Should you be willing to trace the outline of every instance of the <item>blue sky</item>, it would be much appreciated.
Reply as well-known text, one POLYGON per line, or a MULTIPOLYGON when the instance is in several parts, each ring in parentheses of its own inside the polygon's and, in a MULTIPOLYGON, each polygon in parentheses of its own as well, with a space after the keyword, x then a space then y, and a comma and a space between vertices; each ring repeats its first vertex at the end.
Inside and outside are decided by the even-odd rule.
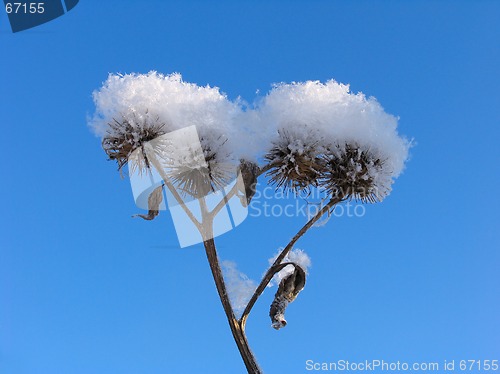
MULTIPOLYGON (((232 98, 255 99, 257 90, 265 94, 273 83, 333 78, 378 99, 387 111, 400 117, 400 132, 417 141, 404 174, 396 181, 393 193, 381 204, 367 206, 363 217, 334 217, 325 227, 313 229, 296 245, 309 253, 313 263, 306 287, 287 312, 288 326, 278 332, 271 328, 268 313, 274 290, 268 290, 254 308, 247 326, 249 340, 261 366, 268 373, 303 373, 306 361, 371 360, 430 362, 500 359, 500 308, 499 199, 496 191, 499 184, 500 58, 500 3, 492 1, 225 1, 82 1, 73 10, 52 22, 13 35, 4 12, 0 12, 0 88, 3 174, 0 190, 3 201, 0 242, 0 372, 5 374, 104 373, 237 373, 245 371, 228 328, 201 245, 179 250, 170 216, 165 213, 151 223, 130 218, 136 211, 128 180, 121 180, 114 164, 107 161, 99 142, 86 127, 86 118, 93 113, 92 91, 100 86, 110 72, 181 72, 186 81, 218 86, 232 98)), ((268 260, 304 223, 303 217, 253 218, 219 239, 220 257, 236 261, 240 269, 256 280, 263 274, 268 260)))

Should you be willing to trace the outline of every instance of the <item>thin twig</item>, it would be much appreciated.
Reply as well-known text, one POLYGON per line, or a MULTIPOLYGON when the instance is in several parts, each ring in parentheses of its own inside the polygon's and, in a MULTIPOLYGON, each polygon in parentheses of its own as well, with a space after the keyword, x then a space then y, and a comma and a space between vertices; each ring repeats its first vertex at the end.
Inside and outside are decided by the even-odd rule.
POLYGON ((170 181, 170 178, 166 174, 161 164, 156 157, 156 156, 152 147, 149 143, 145 143, 144 147, 148 161, 150 161, 163 179, 165 184, 176 200, 188 216, 193 223, 198 229, 201 232, 202 225, 187 207, 184 201, 170 181))
POLYGON ((231 189, 226 195, 222 195, 224 196, 214 209, 210 212, 213 217, 215 217, 219 212, 227 203, 236 193, 238 188, 238 182, 236 182, 234 186, 231 189))
POLYGON ((281 252, 266 273, 248 303, 239 321, 244 332, 247 318, 255 303, 275 274, 275 269, 283 260, 293 247, 293 246, 322 216, 338 203, 344 199, 336 196, 331 198, 329 202, 321 209, 302 227, 281 252))

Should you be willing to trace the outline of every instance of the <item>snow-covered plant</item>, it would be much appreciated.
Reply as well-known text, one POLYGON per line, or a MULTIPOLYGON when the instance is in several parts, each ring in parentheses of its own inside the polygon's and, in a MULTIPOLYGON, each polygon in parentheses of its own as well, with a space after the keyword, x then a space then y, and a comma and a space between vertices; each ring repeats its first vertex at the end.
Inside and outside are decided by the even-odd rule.
POLYGON ((390 193, 392 184, 402 171, 408 155, 409 142, 397 135, 397 118, 386 113, 374 98, 366 98, 362 93, 352 94, 347 86, 331 80, 323 84, 317 81, 276 85, 257 109, 274 129, 272 143, 265 156, 268 163, 270 179, 278 185, 296 191, 317 187, 325 188, 330 194, 342 198, 352 198, 367 202, 381 201, 390 193))
MULTIPOLYGON (((184 82, 179 74, 164 75, 153 72, 147 74, 110 75, 100 90, 94 92, 94 100, 96 104, 96 113, 89 123, 95 132, 102 137, 103 148, 111 160, 117 160, 119 170, 127 164, 128 159, 135 150, 142 148, 144 144, 167 133, 190 126, 196 126, 206 166, 201 170, 196 162, 184 162, 176 170, 170 170, 179 189, 184 193, 200 196, 206 192, 204 186, 208 185, 213 190, 227 184, 235 174, 239 158, 239 148, 236 141, 239 137, 235 136, 238 129, 234 126, 237 117, 241 116, 241 106, 228 100, 217 88, 199 86, 184 82)), ((148 158, 144 157, 148 168, 148 158)))
POLYGON ((163 182, 148 194, 148 215, 136 215, 150 221, 159 215, 163 189, 168 188, 172 195, 183 208, 201 235, 214 280, 235 341, 249 373, 261 373, 260 369, 249 347, 245 332, 246 321, 255 303, 265 289, 274 279, 279 285, 270 309, 271 325, 278 330, 287 324, 284 314, 286 308, 304 287, 310 260, 304 251, 293 249, 298 240, 325 215, 329 215, 337 204, 350 199, 373 203, 382 201, 390 194, 394 180, 401 174, 408 156, 409 142, 397 134, 397 118, 385 112, 376 99, 350 92, 349 86, 331 80, 325 83, 314 81, 277 85, 251 109, 244 110, 239 101, 232 101, 216 87, 202 86, 184 82, 179 74, 165 75, 152 72, 145 74, 111 75, 99 90, 94 92, 96 111, 89 123, 95 133, 102 138, 102 146, 109 159, 117 162, 120 172, 128 163, 129 170, 160 174, 163 182), (257 286, 239 271, 233 262, 223 262, 225 281, 217 254, 213 229, 215 217, 231 197, 238 196, 244 208, 250 204, 259 176, 277 188, 299 194, 317 189, 327 196, 322 205, 270 262, 270 266, 257 286), (201 150, 166 151, 170 147, 167 134, 195 125, 201 150), (226 188, 237 176, 242 179, 224 192, 224 199, 212 209, 207 206, 206 195, 226 188), (201 218, 197 217, 183 204, 186 197, 198 201, 201 218))

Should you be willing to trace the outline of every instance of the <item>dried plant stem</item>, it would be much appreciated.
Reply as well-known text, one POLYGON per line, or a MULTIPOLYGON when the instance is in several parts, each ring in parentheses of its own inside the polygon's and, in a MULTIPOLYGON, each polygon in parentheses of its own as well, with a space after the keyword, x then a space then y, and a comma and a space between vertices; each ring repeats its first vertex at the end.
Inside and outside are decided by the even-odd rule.
POLYGON ((201 233, 202 224, 196 219, 192 213, 187 207, 184 202, 182 198, 177 191, 170 181, 170 178, 166 174, 161 164, 158 160, 151 145, 147 142, 144 146, 144 149, 149 162, 150 162, 160 175, 169 190, 193 223, 201 233))
MULTIPOLYGON (((281 263, 296 242, 327 212, 343 199, 335 196, 307 222, 292 239, 278 256, 273 264, 268 270, 251 298, 239 320, 235 316, 225 284, 216 249, 215 242, 213 238, 213 220, 218 213, 231 197, 235 196, 237 189, 237 183, 212 211, 209 211, 204 198, 198 199, 203 217, 200 223, 184 203, 182 198, 172 184, 155 155, 153 150, 146 145, 145 149, 147 157, 154 167, 160 174, 165 184, 193 223, 198 229, 202 236, 206 254, 215 284, 234 339, 247 370, 249 374, 258 374, 262 373, 250 348, 245 332, 246 322, 249 314, 255 303, 271 280, 274 274, 288 265, 298 266, 293 263, 281 263)), ((260 169, 258 175, 264 174, 270 167, 260 169)))
POLYGON ((199 200, 202 216, 202 225, 204 229, 202 233, 206 254, 215 283, 217 291, 225 313, 233 336, 248 373, 253 374, 260 374, 262 373, 250 348, 245 334, 240 322, 236 319, 225 284, 217 253, 212 230, 213 225, 213 220, 215 216, 214 211, 209 212, 204 198, 199 200))
POLYGON ((179 204, 181 205, 185 212, 198 229, 204 240, 205 251, 216 286, 217 291, 229 324, 232 334, 245 365, 248 373, 255 374, 260 374, 262 373, 250 348, 245 334, 240 323, 236 318, 229 298, 220 266, 213 236, 213 220, 218 213, 227 202, 237 191, 237 184, 231 190, 210 213, 204 198, 198 199, 202 213, 202 220, 200 223, 185 205, 182 199, 171 182, 151 149, 145 148, 149 159, 155 168, 160 174, 165 184, 179 204))
MULTIPOLYGON (((170 181, 170 179, 165 172, 161 164, 158 160, 150 144, 145 144, 145 150, 148 160, 158 172, 162 178, 165 184, 176 200, 180 204, 182 208, 196 227, 202 234, 204 223, 198 221, 187 207, 184 201, 174 186, 170 181)), ((206 219, 213 219, 219 212, 236 193, 238 186, 236 182, 235 184, 228 193, 228 194, 224 196, 214 209, 207 215, 206 219)), ((206 204, 204 199, 199 199, 200 203, 206 204)), ((208 209, 206 209, 207 213, 208 209)))
POLYGON ((238 183, 235 183, 235 184, 231 189, 226 195, 223 195, 223 197, 219 203, 216 206, 210 213, 213 219, 226 204, 227 206, 228 201, 235 195, 238 189, 238 183))
POLYGON ((272 279, 275 273, 283 268, 281 264, 283 260, 293 247, 293 246, 323 215, 329 211, 338 203, 342 201, 342 197, 335 196, 324 206, 302 227, 281 252, 266 273, 252 296, 245 309, 239 321, 241 327, 244 331, 247 319, 255 303, 272 279))
POLYGON ((220 299, 222 304, 233 336, 248 373, 255 374, 260 374, 261 371, 252 352, 251 351, 245 334, 240 322, 235 317, 229 298, 219 263, 213 238, 204 242, 207 257, 212 273, 220 299))

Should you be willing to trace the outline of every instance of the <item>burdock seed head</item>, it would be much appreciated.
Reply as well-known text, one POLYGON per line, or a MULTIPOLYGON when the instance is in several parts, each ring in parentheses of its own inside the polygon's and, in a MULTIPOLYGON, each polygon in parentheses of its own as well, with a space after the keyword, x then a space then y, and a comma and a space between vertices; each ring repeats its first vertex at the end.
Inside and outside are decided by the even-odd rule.
MULTIPOLYGON (((110 160, 116 160, 120 171, 126 165, 131 154, 137 149, 141 147, 144 143, 152 140, 166 133, 165 123, 160 122, 158 117, 152 119, 147 115, 140 119, 134 115, 130 118, 123 117, 119 120, 114 118, 108 125, 107 133, 102 140, 102 147, 110 160)), ((145 158, 148 168, 147 158, 145 158)))
POLYGON ((182 160, 177 160, 176 166, 170 168, 168 173, 175 186, 181 194, 197 198, 201 198, 212 192, 215 192, 228 186, 236 178, 236 165, 230 162, 230 156, 224 148, 226 141, 225 137, 221 136, 209 140, 201 135, 200 142, 203 153, 194 150, 185 155, 182 160))
POLYGON ((355 199, 364 202, 374 203, 382 200, 390 187, 383 185, 384 179, 379 176, 385 174, 384 167, 384 161, 368 149, 363 149, 356 144, 345 144, 331 147, 331 151, 325 156, 325 168, 320 183, 321 187, 325 188, 329 194, 345 199, 355 199))
POLYGON ((290 131, 280 130, 278 140, 273 143, 273 148, 264 156, 269 165, 269 172, 266 174, 271 177, 270 183, 296 193, 318 186, 319 179, 325 167, 325 161, 322 155, 322 147, 316 142, 308 142, 303 140, 299 137, 294 136, 290 131))

